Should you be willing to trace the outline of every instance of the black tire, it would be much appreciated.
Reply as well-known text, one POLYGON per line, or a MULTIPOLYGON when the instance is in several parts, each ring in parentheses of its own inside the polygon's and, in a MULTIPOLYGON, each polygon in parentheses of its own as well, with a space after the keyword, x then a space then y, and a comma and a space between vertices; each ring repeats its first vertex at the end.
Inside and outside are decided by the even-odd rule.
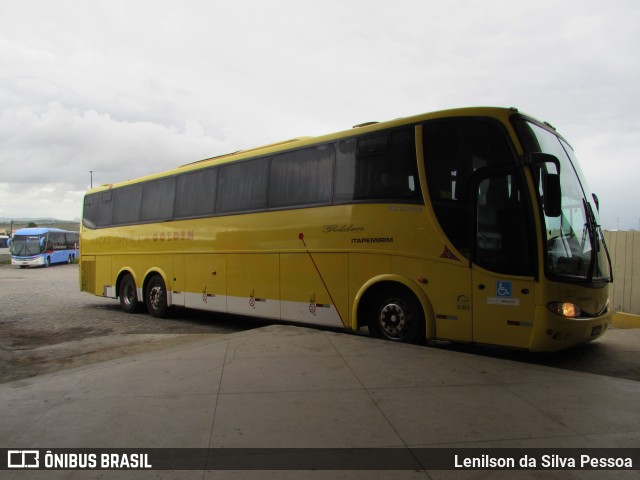
POLYGON ((418 343, 423 340, 424 313, 419 302, 409 290, 399 287, 391 287, 383 290, 374 296, 377 300, 373 302, 369 311, 369 331, 372 336, 398 342, 411 343, 418 343))
POLYGON ((141 304, 137 297, 137 291, 134 279, 131 275, 127 274, 120 282, 118 295, 119 295, 120 306, 125 313, 135 313, 140 311, 142 305, 141 304))
POLYGON ((47 257, 45 263, 44 267, 47 268, 51 266, 51 258, 49 257, 47 257))
POLYGON ((166 317, 168 312, 167 296, 167 292, 165 284, 162 278, 158 275, 154 275, 149 281, 146 287, 145 294, 145 301, 149 314, 155 317, 160 318, 166 317))

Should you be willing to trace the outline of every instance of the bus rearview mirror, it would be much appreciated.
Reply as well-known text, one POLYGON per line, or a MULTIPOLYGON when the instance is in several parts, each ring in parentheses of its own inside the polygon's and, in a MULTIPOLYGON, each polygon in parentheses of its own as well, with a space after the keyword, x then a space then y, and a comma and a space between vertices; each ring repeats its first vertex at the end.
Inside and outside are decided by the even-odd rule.
POLYGON ((561 214, 561 192, 560 179, 559 174, 545 173, 543 179, 543 192, 544 212, 547 217, 559 217, 561 214))

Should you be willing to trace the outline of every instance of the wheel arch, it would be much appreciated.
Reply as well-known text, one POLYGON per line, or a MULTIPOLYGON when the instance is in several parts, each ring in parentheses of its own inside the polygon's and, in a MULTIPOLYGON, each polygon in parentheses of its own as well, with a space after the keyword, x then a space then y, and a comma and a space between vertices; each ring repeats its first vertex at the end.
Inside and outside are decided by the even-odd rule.
POLYGON ((117 275, 116 280, 115 288, 116 294, 116 298, 118 298, 120 294, 120 288, 122 281, 126 275, 130 275, 133 279, 136 286, 136 291, 139 301, 140 299, 139 290, 138 288, 139 282, 137 277, 134 271, 130 269, 125 267, 120 270, 117 275))
POLYGON ((416 283, 409 279, 400 275, 392 274, 375 276, 365 283, 356 294, 353 304, 352 316, 356 330, 360 327, 367 326, 368 323, 365 314, 367 308, 372 298, 378 293, 386 288, 399 287, 408 291, 414 296, 421 306, 423 313, 425 323, 424 328, 425 337, 427 340, 435 338, 436 330, 435 316, 432 305, 427 295, 416 283))

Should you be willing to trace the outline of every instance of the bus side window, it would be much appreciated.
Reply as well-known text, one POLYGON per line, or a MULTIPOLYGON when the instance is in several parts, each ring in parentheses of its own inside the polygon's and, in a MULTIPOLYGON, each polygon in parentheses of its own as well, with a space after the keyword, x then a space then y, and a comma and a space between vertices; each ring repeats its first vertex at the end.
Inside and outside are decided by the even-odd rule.
POLYGON ((140 219, 140 211, 142 199, 142 192, 143 184, 135 184, 119 188, 114 190, 113 211, 113 225, 137 223, 140 219))
POLYGON ((112 190, 86 195, 84 202, 83 219, 83 225, 88 228, 93 229, 100 227, 107 226, 112 223, 113 213, 112 190))
POLYGON ((215 205, 218 168, 209 168, 202 170, 198 170, 177 176, 175 218, 180 218, 199 217, 213 214, 215 210, 215 205))
POLYGON ((174 176, 150 181, 143 184, 143 188, 140 212, 140 221, 157 221, 168 220, 172 218, 174 213, 175 181, 174 176))
POLYGON ((465 119, 427 122, 423 128, 423 147, 428 189, 434 211, 442 230, 455 247, 464 255, 468 257, 470 253, 469 223, 471 218, 469 196, 469 178, 474 171, 484 167, 514 164, 515 159, 506 140, 506 136, 495 124, 485 121, 465 119))
POLYGON ((333 170, 335 152, 332 143, 274 155, 271 161, 270 170, 269 199, 269 207, 276 208, 290 206, 294 207, 303 205, 327 203, 331 201, 333 170))
POLYGON ((336 168, 334 190, 334 201, 348 201, 354 199, 354 194, 356 178, 356 159, 355 155, 356 147, 356 141, 352 138, 337 143, 336 154, 336 168))
POLYGON ((476 205, 475 252, 473 260, 479 266, 498 273, 517 275, 533 275, 532 257, 530 246, 530 235, 527 228, 528 221, 531 217, 522 186, 522 180, 519 176, 511 174, 483 179, 480 183, 477 192, 476 205))
POLYGON ((85 196, 84 202, 83 217, 83 225, 88 228, 92 229, 96 228, 98 212, 98 204, 96 200, 97 194, 91 194, 85 196))
POLYGON ((269 157, 262 158, 227 164, 220 167, 218 173, 216 204, 216 212, 223 213, 258 210, 266 208, 267 200, 267 191, 269 168, 269 157))
POLYGON ((113 217, 113 191, 109 190, 97 194, 98 209, 97 216, 97 226, 106 226, 111 225, 113 217))
POLYGON ((354 200, 393 201, 404 203, 422 203, 422 193, 419 186, 415 151, 414 128, 402 128, 394 131, 370 135, 338 142, 336 153, 336 167, 334 200, 338 202, 354 200))

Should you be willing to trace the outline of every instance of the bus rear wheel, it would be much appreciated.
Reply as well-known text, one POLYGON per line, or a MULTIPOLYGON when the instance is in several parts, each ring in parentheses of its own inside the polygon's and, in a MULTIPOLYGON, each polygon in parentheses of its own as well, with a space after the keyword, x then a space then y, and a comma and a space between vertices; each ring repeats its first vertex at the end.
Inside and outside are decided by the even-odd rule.
POLYGON ((373 303, 370 312, 369 328, 371 335, 393 341, 409 343, 417 343, 421 340, 422 326, 424 322, 424 316, 420 304, 412 293, 403 288, 396 287, 392 288, 386 288, 375 296, 381 300, 373 303))
POLYGON ((155 317, 160 318, 166 317, 168 311, 167 296, 167 292, 165 284, 162 278, 158 275, 154 275, 148 282, 145 292, 145 303, 150 314, 155 317))
POLYGON ((135 282, 132 276, 127 274, 121 281, 119 288, 119 299, 122 310, 127 313, 135 313, 140 311, 142 305, 137 296, 137 291, 135 282))

